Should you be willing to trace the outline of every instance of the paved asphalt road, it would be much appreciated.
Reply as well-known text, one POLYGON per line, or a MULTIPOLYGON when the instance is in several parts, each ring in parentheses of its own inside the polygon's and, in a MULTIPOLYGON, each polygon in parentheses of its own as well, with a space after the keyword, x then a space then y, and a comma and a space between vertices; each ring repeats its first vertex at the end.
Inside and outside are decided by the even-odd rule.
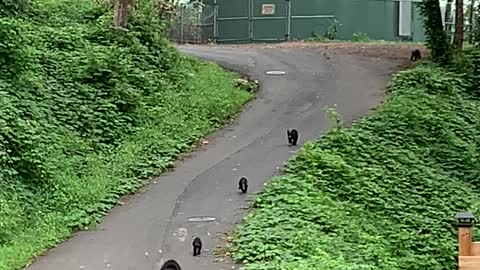
POLYGON ((299 144, 316 137, 329 129, 329 123, 323 108, 327 106, 335 106, 347 123, 366 114, 383 100, 383 89, 390 73, 395 67, 395 63, 377 59, 351 55, 321 53, 312 49, 291 49, 247 47, 179 46, 180 50, 198 57, 215 61, 226 68, 238 71, 260 81, 261 89, 256 99, 247 105, 235 123, 223 130, 209 136, 210 144, 194 153, 192 157, 178 164, 175 170, 156 179, 141 193, 124 199, 125 204, 116 208, 92 231, 79 232, 58 247, 53 249, 30 266, 29 270, 66 270, 77 269, 100 270, 106 269, 123 270, 144 270, 159 269, 162 262, 170 258, 177 259, 184 270, 209 270, 232 269, 233 265, 226 263, 214 263, 212 251, 221 241, 221 236, 235 227, 247 210, 242 209, 254 192, 260 191, 267 180, 279 173, 278 169, 298 147, 287 147, 286 128, 295 128, 299 130, 299 144), (196 258, 192 256, 191 240, 193 236, 200 236, 204 244, 204 253, 196 258), (236 181, 244 175, 249 179, 249 195, 238 194, 236 181), (282 76, 265 75, 266 70, 283 70, 287 73, 282 76), (212 217, 216 220, 206 222, 188 221, 193 217, 212 217))

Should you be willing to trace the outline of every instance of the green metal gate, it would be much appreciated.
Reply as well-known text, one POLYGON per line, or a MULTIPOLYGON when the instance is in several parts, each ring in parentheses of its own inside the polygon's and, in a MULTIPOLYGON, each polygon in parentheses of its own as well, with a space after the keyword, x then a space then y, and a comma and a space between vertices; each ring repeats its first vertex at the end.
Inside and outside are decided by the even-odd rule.
POLYGON ((292 39, 302 39, 307 37, 322 36, 334 22, 335 18, 334 14, 335 10, 335 2, 340 0, 320 1, 312 1, 307 4, 303 1, 298 1, 292 0, 290 6, 290 23, 289 21, 290 29, 290 33, 289 37, 292 39))
POLYGON ((251 41, 283 41, 288 39, 288 14, 289 10, 288 5, 289 1, 283 0, 285 1, 258 0, 249 0, 252 5, 251 22, 251 41))
POLYGON ((214 0, 214 40, 217 42, 232 42, 236 43, 247 42, 251 42, 251 6, 250 4, 251 0, 214 0))
POLYGON ((266 0, 214 0, 213 4, 215 8, 214 19, 215 23, 214 32, 214 40, 220 43, 239 43, 243 42, 247 43, 251 42, 260 41, 266 42, 271 41, 284 41, 288 39, 289 17, 289 6, 290 0, 282 0, 278 1, 266 0))
POLYGON ((202 0, 206 8, 203 15, 205 19, 202 28, 204 34, 218 43, 240 43, 284 41, 294 39, 304 39, 312 37, 320 37, 333 32, 336 39, 349 40, 357 34, 364 34, 372 39, 397 40, 413 39, 417 41, 424 40, 422 18, 415 6, 420 0, 202 0), (404 13, 408 15, 400 15, 400 9, 404 13))

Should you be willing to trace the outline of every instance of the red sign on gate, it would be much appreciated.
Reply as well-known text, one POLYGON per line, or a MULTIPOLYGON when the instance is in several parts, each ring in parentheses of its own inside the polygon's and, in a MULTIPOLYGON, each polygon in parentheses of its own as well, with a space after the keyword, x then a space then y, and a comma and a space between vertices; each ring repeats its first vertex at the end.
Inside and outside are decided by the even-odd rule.
POLYGON ((274 15, 275 13, 275 4, 263 4, 262 7, 262 15, 274 15))

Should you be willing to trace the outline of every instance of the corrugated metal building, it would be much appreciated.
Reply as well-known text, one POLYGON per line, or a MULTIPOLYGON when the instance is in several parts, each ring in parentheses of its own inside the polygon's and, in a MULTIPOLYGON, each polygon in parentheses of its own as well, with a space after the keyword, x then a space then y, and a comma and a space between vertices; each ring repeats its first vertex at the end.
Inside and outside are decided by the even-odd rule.
POLYGON ((202 15, 204 23, 202 27, 203 36, 207 36, 219 43, 235 43, 270 42, 300 39, 322 36, 330 30, 333 25, 337 25, 337 31, 336 38, 342 40, 351 40, 354 34, 363 33, 371 39, 392 41, 405 40, 420 42, 425 40, 422 18, 419 14, 417 4, 422 0, 204 0, 202 15))

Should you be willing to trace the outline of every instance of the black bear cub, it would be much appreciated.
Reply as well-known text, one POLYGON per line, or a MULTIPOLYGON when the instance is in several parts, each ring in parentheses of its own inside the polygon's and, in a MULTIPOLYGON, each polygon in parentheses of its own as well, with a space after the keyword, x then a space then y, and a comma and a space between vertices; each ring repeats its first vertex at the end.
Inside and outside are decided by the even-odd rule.
POLYGON ((296 145, 298 140, 298 133, 296 129, 292 129, 291 131, 289 130, 287 130, 287 135, 289 144, 294 145, 296 145))
POLYGON ((195 237, 195 239, 193 241, 193 256, 195 256, 200 255, 202 247, 202 242, 200 238, 199 237, 195 237))
POLYGON ((241 177, 239 181, 239 189, 243 192, 241 193, 246 193, 247 191, 248 185, 246 177, 241 177))
POLYGON ((420 60, 422 58, 421 53, 418 49, 413 51, 412 50, 411 57, 411 61, 413 61, 420 60))
POLYGON ((167 261, 163 264, 163 265, 160 270, 182 270, 178 263, 174 260, 172 259, 167 261))

